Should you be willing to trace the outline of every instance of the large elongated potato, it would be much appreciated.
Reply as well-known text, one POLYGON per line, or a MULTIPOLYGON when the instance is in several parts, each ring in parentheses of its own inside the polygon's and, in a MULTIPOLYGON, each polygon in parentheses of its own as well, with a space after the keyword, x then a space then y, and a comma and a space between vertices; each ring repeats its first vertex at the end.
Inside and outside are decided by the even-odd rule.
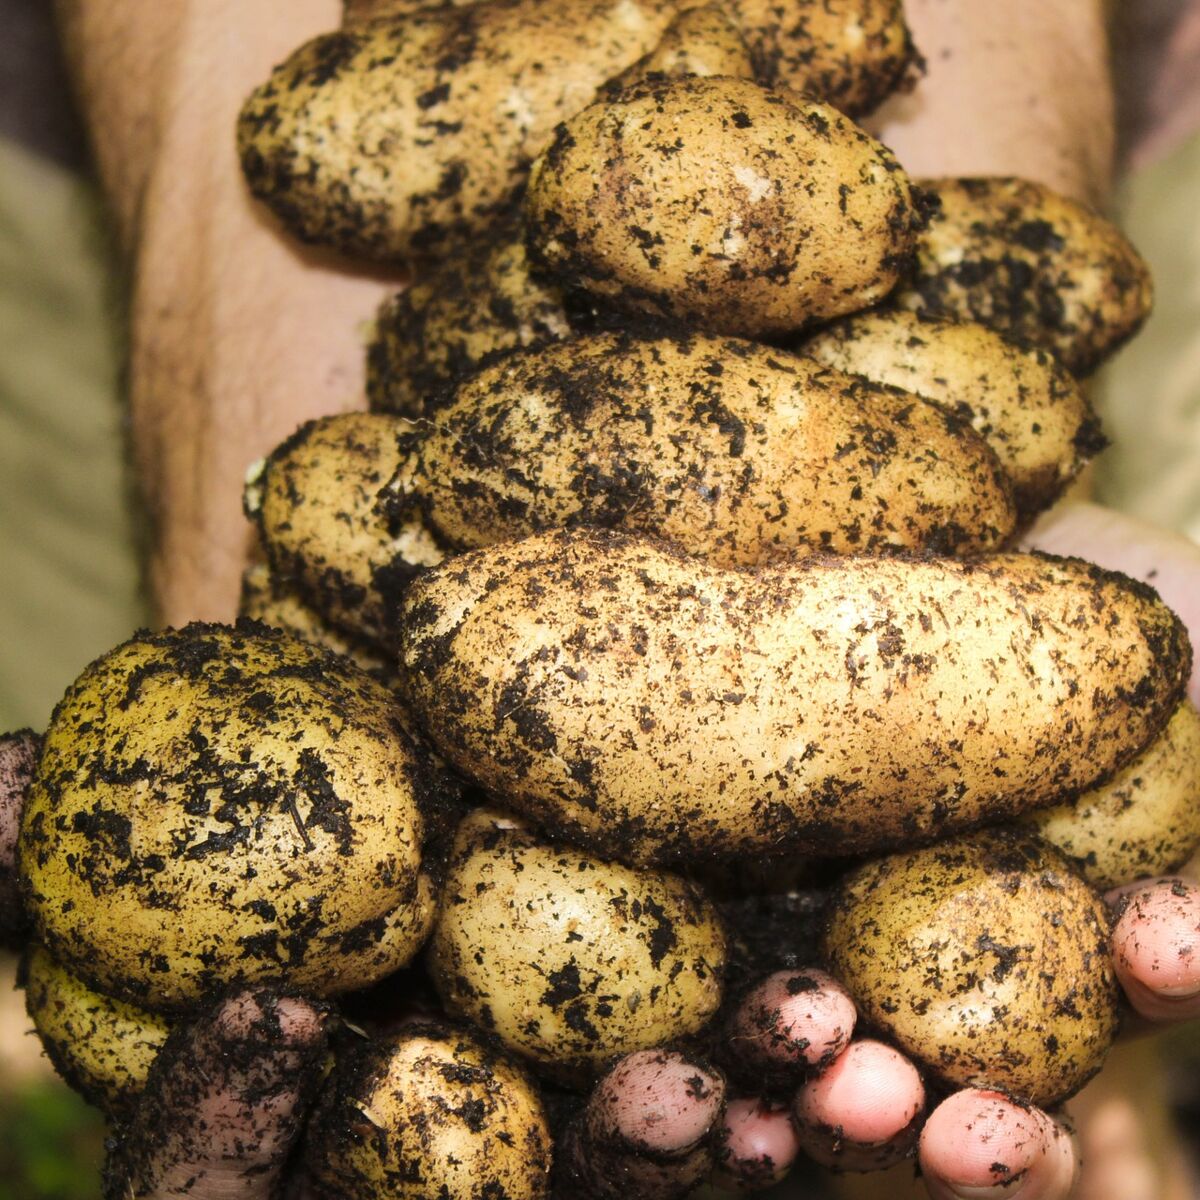
POLYGON ((833 972, 851 991, 864 1017, 945 1084, 999 1089, 1044 1107, 1072 1095, 1099 1069, 1117 1031, 1117 988, 1110 955, 1108 917, 1100 898, 1071 870, 1065 859, 1031 832, 987 831, 868 863, 843 879, 835 894, 823 949, 833 972))
POLYGON ((430 950, 430 969, 448 1011, 474 1022, 549 1076, 575 1083, 596 1075, 615 1056, 696 1035, 718 1011, 722 992, 726 940, 715 908, 695 885, 672 875, 622 866, 536 839, 514 820, 482 810, 466 819, 459 831, 430 950))
POLYGON ((623 311, 676 318, 714 332, 752 336, 780 334, 869 306, 892 290, 908 265, 920 219, 909 181, 890 152, 834 109, 803 97, 740 80, 689 78, 640 85, 588 108, 561 126, 532 169, 525 206, 532 259, 567 287, 578 287, 623 311))
POLYGON ((609 532, 580 530, 539 536, 466 554, 421 576, 407 592, 402 610, 401 662, 414 708, 450 761, 555 833, 629 862, 685 860, 792 848, 817 854, 856 852, 939 836, 1077 793, 1110 775, 1150 742, 1181 699, 1192 659, 1183 626, 1146 586, 1076 560, 1009 554, 978 560, 835 559, 746 571, 714 569, 660 545, 609 532))
POLYGON ((495 223, 515 197, 535 156, 545 147, 556 124, 590 103, 600 85, 653 48, 677 11, 665 0, 490 0, 469 6, 434 8, 317 37, 297 50, 246 102, 238 122, 239 152, 249 186, 298 237, 388 262, 437 257, 449 244, 473 236, 495 223))
POLYGON ((796 348, 833 367, 920 395, 963 417, 996 451, 1011 481, 1022 518, 1028 520, 1051 505, 1090 459, 1106 445, 1098 421, 1076 380, 1046 351, 1019 347, 979 323, 942 320, 901 309, 884 309, 854 315, 825 327, 796 348))
POLYGON ((551 1141, 546 1117, 533 1082, 518 1067, 463 1032, 439 1025, 424 1024, 407 1027, 386 1039, 361 1045, 342 1057, 325 1086, 305 1140, 305 1164, 325 1196, 371 1200, 542 1200, 549 1192, 551 1141))
POLYGON ((1012 178, 924 179, 919 184, 941 202, 917 242, 917 272, 895 296, 898 304, 918 311, 981 322, 1003 334, 1051 351, 1073 373, 1085 376, 1137 332, 1152 307, 1152 286, 1147 266, 1120 231, 1092 209, 1034 182, 1012 178))
POLYGON ((1162 734, 1149 748, 1103 787, 1085 793, 1074 802, 1037 811, 1024 818, 1045 839, 1058 847, 1096 888, 1105 889, 1178 870, 1188 861, 1200 843, 1200 714, 1189 701, 1181 705, 1162 734))
POLYGON ((648 339, 603 333, 511 356, 468 379, 440 406, 401 437, 401 459, 389 489, 392 527, 424 523, 445 547, 462 551, 549 528, 590 524, 661 537, 717 566, 750 565, 818 550, 875 552, 903 547, 970 553, 1000 547, 1016 524, 1006 479, 986 444, 957 419, 910 395, 884 389, 805 359, 748 342, 702 336, 648 339))
POLYGON ((89 667, 56 708, 25 806, 18 849, 22 881, 39 939, 63 965, 101 992, 165 1013, 185 1008, 216 986, 272 980, 321 996, 363 987, 405 965, 421 946, 433 919, 431 887, 421 869, 422 805, 432 787, 403 727, 403 715, 391 693, 345 660, 260 625, 232 627, 196 625, 160 634, 139 634, 89 667))

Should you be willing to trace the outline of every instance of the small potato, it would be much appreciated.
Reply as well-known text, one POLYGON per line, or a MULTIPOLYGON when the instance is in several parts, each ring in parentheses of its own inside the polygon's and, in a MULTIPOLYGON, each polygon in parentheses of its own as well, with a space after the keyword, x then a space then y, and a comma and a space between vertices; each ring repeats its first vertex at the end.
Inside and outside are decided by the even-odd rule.
POLYGON ((185 1010, 214 988, 236 983, 279 982, 316 996, 333 995, 363 987, 408 963, 425 940, 433 918, 432 886, 420 866, 425 807, 435 808, 435 785, 402 728, 406 716, 390 693, 347 661, 260 625, 201 626, 137 636, 88 667, 55 710, 24 810, 18 848, 23 890, 40 941, 64 965, 97 990, 160 1012, 185 1010))
POLYGON ((465 554, 415 580, 401 605, 400 661, 412 709, 449 762, 559 837, 630 862, 692 861, 789 850, 832 856, 922 840, 997 820, 1091 787, 1137 755, 1163 727, 1183 696, 1192 658, 1183 626, 1148 587, 1078 560, 1010 554, 970 561, 832 557, 750 571, 715 569, 660 544, 602 530, 574 530, 531 537, 465 554))
POLYGON ((966 420, 993 447, 1012 483, 1020 515, 1025 522, 1051 506, 1088 461, 1106 445, 1098 421, 1076 380, 1046 351, 1020 348, 979 323, 941 320, 905 310, 885 309, 853 315, 823 328, 795 349, 828 365, 922 396, 966 420))
POLYGON ((1014 530, 1015 517, 1006 480, 986 444, 958 420, 908 394, 883 389, 802 358, 748 342, 702 336, 645 338, 602 333, 507 357, 463 382, 435 411, 400 436, 400 464, 385 494, 392 528, 424 524, 448 550, 470 549, 549 528, 590 524, 658 536, 717 566, 752 565, 820 550, 873 553, 906 547, 967 554, 999 548, 1014 530))
POLYGON ((541 1200, 549 1194, 552 1145, 546 1118, 534 1085, 520 1069, 467 1034, 440 1025, 420 1024, 406 1027, 387 1039, 362 1044, 340 1058, 312 1117, 305 1145, 305 1165, 324 1196, 373 1200, 541 1200))
POLYGON ((845 876, 835 893, 823 949, 832 973, 851 991, 863 1017, 946 1086, 998 1089, 1043 1108, 1069 1098, 1099 1069, 1117 1031, 1117 986, 1110 955, 1108 915, 1101 901, 1057 852, 1028 831, 990 830, 870 862, 845 876))
POLYGON ((244 494, 244 512, 257 524, 261 541, 275 575, 294 580, 300 591, 326 619, 355 635, 386 642, 392 608, 410 578, 420 567, 440 563, 443 552, 419 520, 392 526, 375 509, 376 496, 400 464, 395 421, 388 416, 358 413, 310 421, 249 471, 244 494))
POLYGON ((512 349, 535 347, 571 336, 571 325, 558 290, 535 279, 530 273, 522 233, 511 228, 494 243, 475 242, 452 256, 381 306, 368 352, 367 392, 373 410, 418 418, 424 413, 427 401, 466 375, 512 349))
POLYGON ((559 127, 553 141, 532 168, 526 204, 529 251, 533 262, 567 287, 579 288, 622 311, 674 318, 713 332, 758 337, 782 334, 874 304, 892 290, 908 266, 921 219, 909 181, 889 151, 835 110, 791 92, 773 91, 743 80, 689 78, 642 84, 590 107, 559 127))
POLYGON ((466 818, 459 831, 430 951, 430 969, 447 1010, 474 1022, 550 1077, 575 1084, 596 1076, 614 1056, 688 1037, 704 1027, 720 1007, 726 940, 715 908, 694 884, 667 874, 629 868, 536 839, 516 821, 494 812, 480 811, 466 818))
POLYGON ((1004 335, 1050 351, 1076 376, 1088 375, 1138 331, 1152 307, 1152 286, 1147 266, 1120 231, 1092 209, 1034 182, 1011 178, 921 179, 920 186, 940 201, 917 243, 917 270, 893 299, 900 306, 931 314, 981 322, 1004 335))
POLYGON ((438 258, 449 248, 494 226, 516 198, 531 162, 548 142, 556 124, 589 104, 602 84, 655 46, 677 11, 664 0, 493 0, 464 7, 433 7, 394 21, 374 21, 319 37, 299 48, 245 103, 238 122, 239 155, 250 189, 298 237, 379 261, 404 263, 438 258))
POLYGON ((1075 802, 1033 812, 1024 819, 1045 839, 1061 850, 1096 888, 1104 890, 1147 877, 1169 874, 1186 864, 1200 843, 1200 713, 1186 701, 1149 748, 1106 785, 1082 795, 1075 802))
POLYGON ((149 1069, 171 1030, 168 1022, 154 1013, 93 991, 80 979, 61 965, 42 946, 32 946, 21 966, 27 1009, 47 1054, 60 1076, 86 1099, 111 1114, 129 1111, 143 1090, 149 1069))

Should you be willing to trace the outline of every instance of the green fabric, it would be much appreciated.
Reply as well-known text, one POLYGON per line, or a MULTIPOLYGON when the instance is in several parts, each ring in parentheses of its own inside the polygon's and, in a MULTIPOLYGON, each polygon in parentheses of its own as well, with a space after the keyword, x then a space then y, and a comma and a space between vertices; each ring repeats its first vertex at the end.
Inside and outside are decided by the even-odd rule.
POLYGON ((111 281, 116 277, 94 189, 71 173, 35 157, 13 143, 0 141, 0 630, 0 731, 26 725, 41 729, 68 684, 90 660, 122 640, 147 619, 140 594, 135 532, 124 453, 123 411, 119 402, 120 302, 111 281))

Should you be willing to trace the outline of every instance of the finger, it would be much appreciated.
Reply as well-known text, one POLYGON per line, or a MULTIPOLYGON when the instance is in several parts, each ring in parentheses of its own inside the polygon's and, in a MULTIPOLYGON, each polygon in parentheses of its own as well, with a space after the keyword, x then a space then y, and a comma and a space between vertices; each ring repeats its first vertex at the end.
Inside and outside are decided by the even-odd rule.
POLYGON ((566 1179, 559 1192, 615 1200, 628 1200, 633 1194, 651 1200, 669 1200, 686 1195, 713 1171, 713 1133, 724 1109, 725 1087, 723 1079, 711 1068, 677 1051, 653 1050, 625 1055, 597 1084, 581 1117, 571 1125, 563 1139, 560 1178, 566 1179))
POLYGON ((805 1084, 797 1093, 793 1107, 801 1147, 821 1165, 853 1171, 879 1170, 904 1158, 914 1146, 925 1101, 924 1087, 915 1066, 895 1049, 873 1040, 856 1041, 821 1075, 805 1084))
POLYGON ((1118 904, 1118 916, 1112 937, 1114 966, 1129 1003, 1140 1016, 1155 1022, 1192 1019, 1200 1015, 1200 888, 1177 878, 1134 885, 1109 892, 1108 899, 1118 904))
POLYGON ((153 1066, 147 1087, 131 1125, 112 1150, 106 1168, 106 1194, 114 1200, 159 1200, 182 1196, 198 1200, 221 1200, 235 1196, 250 1200, 266 1200, 278 1192, 282 1168, 294 1142, 324 1054, 325 1012, 305 1000, 273 997, 264 992, 246 992, 228 998, 203 1017, 173 1033, 153 1066))
POLYGON ((19 893, 16 868, 17 840, 25 797, 39 753, 41 738, 31 730, 27 729, 0 736, 0 944, 15 945, 21 941, 27 924, 19 893))
POLYGON ((926 1187, 933 1200, 1067 1200, 1078 1174, 1078 1158, 1074 1141, 1066 1126, 1037 1109, 1020 1106, 999 1093, 972 1089, 955 1093, 939 1105, 928 1118, 919 1141, 919 1160, 926 1187))
POLYGON ((839 983, 821 970, 775 971, 745 995, 730 1021, 728 1044, 730 1060, 761 1077, 762 1073, 794 1073, 805 1068, 822 1069, 834 1061, 848 1046, 857 1016, 853 1000, 839 983))
MULTIPOLYGON (((1152 585, 1183 621, 1195 640, 1200 640, 1200 547, 1188 538, 1094 504, 1081 503, 1061 506, 1044 515, 1025 538, 1022 545, 1056 554, 1081 556, 1106 568, 1122 572, 1152 585)), ((1189 694, 1194 703, 1200 703, 1200 658, 1194 663, 1189 694)))
POLYGON ((757 1099, 736 1099, 728 1103, 718 1135, 717 1167, 710 1182, 715 1186, 726 1191, 759 1191, 778 1183, 786 1176, 800 1149, 799 1139, 789 1109, 757 1099))

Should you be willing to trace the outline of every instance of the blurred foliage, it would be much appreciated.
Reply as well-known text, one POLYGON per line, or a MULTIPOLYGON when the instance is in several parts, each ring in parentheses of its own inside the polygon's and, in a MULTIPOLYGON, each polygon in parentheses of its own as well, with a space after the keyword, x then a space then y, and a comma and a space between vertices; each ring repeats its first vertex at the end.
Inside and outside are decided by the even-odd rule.
POLYGON ((0 1098, 0 1200, 100 1200, 100 1170, 103 1159, 104 1125, 102 1116, 60 1083, 38 1081, 6 1088, 0 1098))

